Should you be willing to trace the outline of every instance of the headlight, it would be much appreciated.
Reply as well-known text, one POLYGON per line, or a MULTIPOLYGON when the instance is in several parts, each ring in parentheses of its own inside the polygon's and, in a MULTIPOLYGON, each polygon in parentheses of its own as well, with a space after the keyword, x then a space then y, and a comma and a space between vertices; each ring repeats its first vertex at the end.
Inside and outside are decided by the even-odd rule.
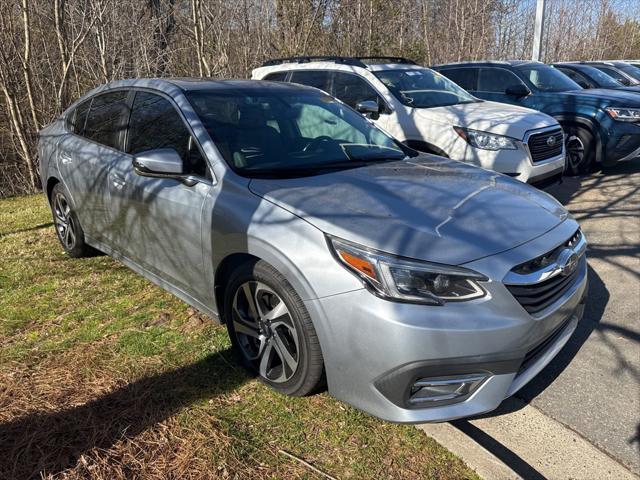
POLYGON ((328 236, 329 244, 338 260, 349 270, 357 276, 371 289, 380 296, 391 299, 435 305, 442 305, 446 302, 471 300, 485 296, 487 294, 477 281, 488 281, 486 277, 476 272, 464 268, 401 258, 379 252, 328 236))
POLYGON ((469 144, 474 147, 487 150, 518 149, 513 139, 505 136, 492 134, 487 132, 480 131, 458 127, 453 127, 457 134, 469 144))
POLYGON ((640 109, 636 108, 620 108, 608 107, 604 109, 609 115, 613 119, 618 121, 629 122, 640 122, 640 109))

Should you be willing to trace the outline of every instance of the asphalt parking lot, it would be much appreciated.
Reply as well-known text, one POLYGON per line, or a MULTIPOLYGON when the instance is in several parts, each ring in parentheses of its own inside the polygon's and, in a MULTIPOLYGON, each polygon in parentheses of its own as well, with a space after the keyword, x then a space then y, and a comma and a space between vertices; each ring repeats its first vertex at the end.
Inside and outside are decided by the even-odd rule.
POLYGON ((570 178, 550 192, 566 206, 580 223, 589 243, 589 296, 585 316, 570 342, 556 359, 530 384, 518 395, 544 413, 569 427, 636 473, 640 475, 640 160, 616 166, 605 173, 599 173, 583 178, 570 178))

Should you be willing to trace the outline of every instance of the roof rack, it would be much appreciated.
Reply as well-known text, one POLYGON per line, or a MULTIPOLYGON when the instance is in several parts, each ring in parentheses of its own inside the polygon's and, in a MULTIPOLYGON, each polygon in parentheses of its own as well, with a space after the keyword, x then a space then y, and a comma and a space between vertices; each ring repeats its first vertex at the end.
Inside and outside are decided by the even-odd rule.
POLYGON ((416 63, 412 60, 401 57, 385 56, 359 56, 355 57, 333 56, 297 56, 293 57, 288 57, 273 59, 264 62, 262 66, 268 66, 279 65, 285 63, 309 63, 315 61, 325 61, 367 68, 368 61, 373 60, 383 60, 392 63, 416 65, 416 63))
POLYGON ((313 61, 327 61, 349 65, 352 65, 366 68, 366 65, 359 59, 352 57, 330 56, 296 56, 294 57, 288 57, 273 59, 264 62, 262 66, 271 66, 286 63, 309 63, 313 61))

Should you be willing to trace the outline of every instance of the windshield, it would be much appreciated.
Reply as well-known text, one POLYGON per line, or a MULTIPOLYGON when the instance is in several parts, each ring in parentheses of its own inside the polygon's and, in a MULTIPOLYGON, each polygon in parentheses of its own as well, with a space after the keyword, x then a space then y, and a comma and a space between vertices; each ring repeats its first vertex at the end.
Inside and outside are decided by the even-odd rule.
POLYGON ((234 171, 246 177, 284 177, 312 175, 334 170, 358 167, 371 163, 404 159, 408 155, 417 155, 409 150, 405 151, 395 140, 380 130, 358 113, 326 94, 309 90, 296 92, 292 90, 267 92, 248 90, 244 93, 236 91, 227 93, 216 91, 187 92, 187 96, 221 154, 234 171))
POLYGON ((397 99, 405 105, 418 108, 428 108, 476 102, 480 101, 450 80, 439 73, 428 69, 408 69, 404 70, 390 70, 374 72, 376 76, 392 93, 397 99))
POLYGON ((634 86, 640 84, 640 69, 632 65, 628 64, 618 64, 617 67, 633 79, 635 82, 631 81, 634 86))
POLYGON ((527 64, 522 66, 516 67, 519 72, 535 87, 539 90, 545 92, 559 92, 583 89, 579 85, 568 77, 552 67, 546 65, 534 64, 527 64))
POLYGON ((622 86, 622 84, 616 80, 600 70, 594 67, 588 66, 582 66, 581 68, 585 70, 578 70, 580 71, 584 71, 584 73, 593 79, 599 87, 606 88, 618 88, 622 86))

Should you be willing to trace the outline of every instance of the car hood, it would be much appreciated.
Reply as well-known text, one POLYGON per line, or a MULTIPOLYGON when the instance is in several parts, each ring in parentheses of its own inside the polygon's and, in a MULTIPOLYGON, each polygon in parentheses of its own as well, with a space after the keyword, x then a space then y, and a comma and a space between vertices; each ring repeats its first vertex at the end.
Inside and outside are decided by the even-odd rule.
POLYGON ((522 140, 526 132, 535 129, 558 125, 555 119, 541 112, 518 106, 488 101, 477 102, 450 106, 430 108, 416 108, 417 115, 427 121, 438 121, 445 124, 459 126, 513 137, 522 140))
POLYGON ((496 173, 432 155, 423 155, 407 160, 384 163, 303 178, 273 179, 251 179, 249 189, 259 196, 295 214, 328 234, 396 255, 449 264, 462 264, 516 247, 549 231, 567 218, 567 211, 550 196, 527 185, 496 173))
POLYGON ((561 93, 569 97, 576 96, 590 100, 590 103, 597 105, 604 103, 617 106, 636 107, 640 107, 640 97, 634 92, 628 91, 599 88, 597 89, 588 89, 567 91, 561 93))

